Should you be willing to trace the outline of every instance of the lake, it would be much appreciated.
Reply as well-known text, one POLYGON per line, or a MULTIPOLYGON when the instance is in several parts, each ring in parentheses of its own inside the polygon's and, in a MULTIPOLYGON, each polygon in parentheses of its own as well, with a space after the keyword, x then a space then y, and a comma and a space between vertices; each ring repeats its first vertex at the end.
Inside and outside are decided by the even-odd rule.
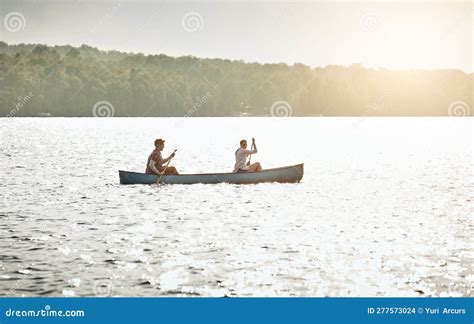
POLYGON ((473 228, 473 137, 474 123, 472 118, 0 118, 0 220, 0 296, 472 296, 473 228), (265 168, 305 163, 303 182, 297 184, 217 185, 119 185, 118 169, 143 172, 155 138, 166 138, 165 155, 178 148, 173 164, 182 173, 231 172, 239 139, 256 137, 259 153, 251 157, 265 168))

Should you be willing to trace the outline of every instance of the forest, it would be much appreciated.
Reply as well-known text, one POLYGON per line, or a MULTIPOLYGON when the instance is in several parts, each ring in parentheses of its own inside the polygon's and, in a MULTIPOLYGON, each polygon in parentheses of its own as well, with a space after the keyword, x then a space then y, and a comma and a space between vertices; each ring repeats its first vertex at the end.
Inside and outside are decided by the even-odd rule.
POLYGON ((173 57, 164 54, 150 55, 112 51, 104 51, 85 45, 79 47, 65 46, 49 46, 38 44, 9 44, 0 41, 0 116, 18 117, 27 116, 77 116, 81 117, 104 116, 126 117, 165 116, 188 117, 211 116, 437 116, 460 116, 473 115, 473 75, 457 70, 416 70, 396 71, 379 68, 368 68, 356 63, 347 67, 334 65, 313 68, 302 64, 265 64, 224 59, 200 58, 191 56, 173 57))

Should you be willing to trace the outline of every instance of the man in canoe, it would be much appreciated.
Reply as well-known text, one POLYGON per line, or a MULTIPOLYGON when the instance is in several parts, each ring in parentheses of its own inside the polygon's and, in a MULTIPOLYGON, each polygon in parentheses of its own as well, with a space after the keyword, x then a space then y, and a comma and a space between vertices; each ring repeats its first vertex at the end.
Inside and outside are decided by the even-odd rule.
POLYGON ((158 175, 167 174, 177 175, 179 173, 174 166, 165 166, 164 164, 168 163, 175 155, 174 151, 168 158, 163 159, 161 153, 163 150, 165 141, 162 139, 156 139, 154 143, 155 148, 149 156, 147 161, 146 174, 154 174, 158 175))
POLYGON ((247 158, 251 154, 257 153, 257 149, 254 137, 252 139, 252 149, 250 150, 247 149, 247 140, 240 140, 240 148, 236 149, 235 155, 236 161, 233 173, 254 172, 260 171, 263 169, 258 161, 252 164, 247 163, 247 158))

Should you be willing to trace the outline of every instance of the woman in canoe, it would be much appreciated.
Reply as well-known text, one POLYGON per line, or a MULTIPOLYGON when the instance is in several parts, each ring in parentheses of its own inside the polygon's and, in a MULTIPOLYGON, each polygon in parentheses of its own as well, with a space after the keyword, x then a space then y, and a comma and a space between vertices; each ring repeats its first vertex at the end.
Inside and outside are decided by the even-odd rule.
POLYGON ((247 149, 247 140, 240 140, 240 148, 237 149, 235 153, 236 161, 233 173, 254 172, 260 171, 263 169, 258 161, 250 165, 247 164, 247 157, 251 154, 257 153, 257 149, 254 137, 252 139, 252 149, 250 150, 247 149))
POLYGON ((154 174, 158 175, 167 174, 177 175, 179 173, 174 166, 165 167, 164 164, 171 160, 175 155, 174 151, 168 158, 162 158, 161 150, 163 152, 165 140, 161 139, 156 139, 154 143, 155 148, 148 158, 147 162, 146 173, 149 174, 154 174))

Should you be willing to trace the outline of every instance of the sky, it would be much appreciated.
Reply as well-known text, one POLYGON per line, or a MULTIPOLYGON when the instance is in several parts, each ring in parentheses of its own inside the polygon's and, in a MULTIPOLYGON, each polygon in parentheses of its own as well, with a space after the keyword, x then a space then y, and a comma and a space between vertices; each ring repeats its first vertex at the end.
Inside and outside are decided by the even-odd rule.
POLYGON ((469 73, 473 72, 473 2, 445 1, 370 1, 277 1, 125 1, 47 0, 0 0, 0 16, 1 20, 0 39, 10 44, 23 43, 38 43, 52 45, 68 45, 78 46, 85 44, 104 50, 114 50, 176 56, 190 55, 202 57, 234 59, 262 63, 301 63, 314 67, 320 66, 361 64, 367 67, 395 69, 459 69, 469 73))

